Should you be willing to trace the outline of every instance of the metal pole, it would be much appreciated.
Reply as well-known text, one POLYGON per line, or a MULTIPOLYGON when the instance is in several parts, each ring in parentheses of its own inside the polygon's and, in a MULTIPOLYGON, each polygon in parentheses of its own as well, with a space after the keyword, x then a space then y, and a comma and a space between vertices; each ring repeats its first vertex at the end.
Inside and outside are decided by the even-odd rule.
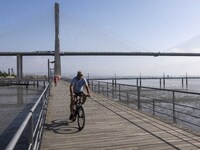
POLYGON ((173 90, 173 123, 176 123, 176 119, 175 110, 175 92, 173 90))
POLYGON ((33 112, 29 121, 29 125, 28 126, 29 128, 28 133, 29 131, 28 140, 30 144, 31 142, 31 150, 33 150, 33 112))
POLYGON ((100 81, 98 81, 98 94, 100 94, 100 81))
POLYGON ((114 86, 112 86, 112 99, 114 99, 114 86))
POLYGON ((91 82, 92 91, 94 91, 93 84, 93 79, 91 82))
POLYGON ((115 75, 115 87, 117 83, 116 78, 116 72, 115 75))
POLYGON ((184 86, 184 78, 182 78, 182 89, 184 86))
POLYGON ((127 91, 127 107, 129 104, 129 93, 127 91))
POLYGON ((49 63, 50 63, 48 58, 48 81, 49 83, 50 81, 50 64, 49 63))
POLYGON ((119 83, 119 100, 120 102, 121 100, 121 88, 120 87, 121 87, 119 83))
POLYGON ((108 87, 109 89, 108 85, 109 86, 107 81, 107 98, 108 96, 109 98, 108 87))
POLYGON ((165 73, 163 73, 163 87, 165 90, 165 73))
POLYGON ((188 83, 187 72, 186 75, 186 88, 188 88, 188 83))
POLYGON ((155 115, 155 99, 153 99, 153 115, 155 115))
POLYGON ((140 101, 140 97, 141 87, 139 87, 141 86, 137 87, 137 91, 138 101, 138 110, 142 109, 141 108, 140 101))
POLYGON ((162 88, 162 80, 161 82, 162 79, 160 77, 160 88, 162 88))

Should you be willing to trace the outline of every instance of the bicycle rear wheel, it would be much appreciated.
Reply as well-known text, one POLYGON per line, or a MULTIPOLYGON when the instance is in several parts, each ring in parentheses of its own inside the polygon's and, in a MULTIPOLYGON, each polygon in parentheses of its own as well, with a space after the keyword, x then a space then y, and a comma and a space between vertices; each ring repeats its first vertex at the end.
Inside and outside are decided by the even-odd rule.
POLYGON ((82 130, 84 128, 85 124, 85 114, 84 109, 81 105, 78 110, 78 116, 77 114, 78 118, 77 120, 78 122, 78 126, 79 130, 82 130))

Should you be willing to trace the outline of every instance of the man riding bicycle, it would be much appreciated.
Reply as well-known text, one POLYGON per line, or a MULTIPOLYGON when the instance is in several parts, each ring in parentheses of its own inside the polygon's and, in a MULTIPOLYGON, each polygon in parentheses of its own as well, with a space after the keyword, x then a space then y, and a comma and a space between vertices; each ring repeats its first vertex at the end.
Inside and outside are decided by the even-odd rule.
POLYGON ((80 71, 78 71, 77 74, 77 76, 72 79, 70 86, 70 94, 71 98, 70 111, 71 113, 69 119, 72 120, 73 118, 73 113, 74 109, 73 111, 75 100, 75 96, 78 95, 82 95, 83 97, 83 104, 86 100, 87 96, 90 97, 91 93, 90 95, 90 92, 87 80, 83 77, 83 73, 80 71), (84 86, 85 86, 87 93, 87 95, 83 92, 84 86))

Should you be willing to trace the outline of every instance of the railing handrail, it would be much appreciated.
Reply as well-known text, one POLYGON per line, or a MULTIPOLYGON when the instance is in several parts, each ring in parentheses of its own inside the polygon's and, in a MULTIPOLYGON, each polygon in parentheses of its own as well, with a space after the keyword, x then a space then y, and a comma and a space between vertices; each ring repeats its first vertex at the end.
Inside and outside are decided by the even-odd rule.
MULTIPOLYGON (((172 89, 162 88, 150 87, 146 86, 142 86, 138 85, 139 86, 135 85, 133 85, 118 83, 115 84, 118 85, 133 87, 137 87, 149 89, 163 91, 167 91, 180 93, 191 94, 200 95, 200 93, 196 92, 187 91, 172 89)), ((106 83, 113 84, 110 82, 100 81, 96 81, 97 82, 106 83)))
POLYGON ((134 108, 138 109, 139 110, 146 109, 150 110, 153 115, 156 115, 161 114, 160 118, 161 117, 165 116, 173 119, 173 123, 177 123, 177 121, 183 122, 183 124, 186 123, 193 126, 198 128, 198 132, 200 127, 199 122, 200 117, 199 116, 200 110, 198 107, 185 105, 181 103, 177 103, 176 101, 177 99, 176 95, 179 96, 179 94, 191 95, 195 95, 195 100, 197 95, 199 101, 199 99, 200 93, 196 92, 185 91, 172 89, 166 89, 151 87, 146 87, 146 86, 122 84, 110 82, 100 81, 91 81, 90 86, 91 84, 92 91, 96 92, 99 94, 101 93, 106 96, 116 100, 116 98, 118 98, 120 102, 126 102, 127 105, 131 104, 135 106, 134 108), (167 91, 164 95, 165 98, 161 97, 158 100, 157 96, 160 97, 157 93, 159 91, 167 91), (164 103, 162 102, 170 104, 170 107, 169 105, 155 104, 155 100, 164 103), (185 107, 186 108, 192 109, 191 114, 185 111, 185 107), (145 92, 145 91, 149 92, 153 91, 157 91, 156 92, 156 94, 152 93, 153 95, 150 94, 145 92), (134 99, 134 103, 129 103, 131 98, 133 101, 134 99), (179 118, 179 114, 180 116, 181 114, 183 119, 179 118), (184 116, 189 116, 192 118, 188 118, 184 116), (195 120, 193 121, 190 120, 194 118, 195 120), (129 97, 132 95, 132 98, 129 97), (110 94, 107 92, 111 92, 110 94), (158 108, 156 111, 156 107, 158 108), (161 111, 159 110, 161 107, 161 111))
POLYGON ((114 77, 90 77, 89 81, 90 80, 110 80, 114 79, 121 80, 141 79, 187 79, 185 78, 190 79, 200 79, 200 76, 123 76, 125 77, 121 76, 118 76, 114 77))
POLYGON ((30 112, 34 112, 37 106, 41 100, 43 96, 46 92, 49 86, 49 82, 47 85, 38 99, 34 105, 31 109, 30 112))
POLYGON ((42 98, 47 91, 47 90, 49 87, 49 83, 48 83, 41 95, 38 99, 37 101, 31 109, 30 111, 24 120, 15 134, 9 143, 6 148, 6 150, 10 150, 14 149, 14 148, 23 132, 27 126, 31 117, 32 117, 33 113, 41 100, 42 100, 42 98))
POLYGON ((32 115, 32 112, 29 112, 25 119, 22 123, 21 125, 13 137, 9 143, 6 148, 6 150, 12 150, 14 148, 20 137, 27 125, 32 115))
POLYGON ((0 81, 47 81, 47 79, 45 78, 0 78, 0 81))

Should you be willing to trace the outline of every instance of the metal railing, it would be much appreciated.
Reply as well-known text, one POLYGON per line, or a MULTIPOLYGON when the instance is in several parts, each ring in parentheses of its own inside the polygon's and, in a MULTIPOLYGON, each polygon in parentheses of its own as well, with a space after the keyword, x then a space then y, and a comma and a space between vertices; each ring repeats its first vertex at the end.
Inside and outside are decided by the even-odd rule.
POLYGON ((90 80, 90 86, 93 92, 109 97, 116 101, 120 102, 132 108, 147 112, 153 115, 161 118, 168 122, 176 123, 182 126, 196 131, 200 131, 200 93, 169 89, 165 89, 149 87, 129 85, 123 84, 115 84, 107 82, 103 82, 92 80, 90 80))
POLYGON ((20 138, 25 132, 27 133, 28 131, 28 149, 31 150, 39 149, 39 148, 41 141, 42 133, 46 115, 47 105, 50 88, 50 84, 48 84, 34 105, 17 131, 10 142, 9 143, 6 148, 6 150, 13 150, 16 146, 17 148, 17 143, 19 143, 20 138))
POLYGON ((31 85, 35 85, 39 86, 40 84, 38 83, 43 83, 43 87, 46 87, 46 84, 45 86, 47 79, 43 78, 0 78, 0 85, 5 85, 3 84, 10 85, 28 85, 26 86, 31 85))

